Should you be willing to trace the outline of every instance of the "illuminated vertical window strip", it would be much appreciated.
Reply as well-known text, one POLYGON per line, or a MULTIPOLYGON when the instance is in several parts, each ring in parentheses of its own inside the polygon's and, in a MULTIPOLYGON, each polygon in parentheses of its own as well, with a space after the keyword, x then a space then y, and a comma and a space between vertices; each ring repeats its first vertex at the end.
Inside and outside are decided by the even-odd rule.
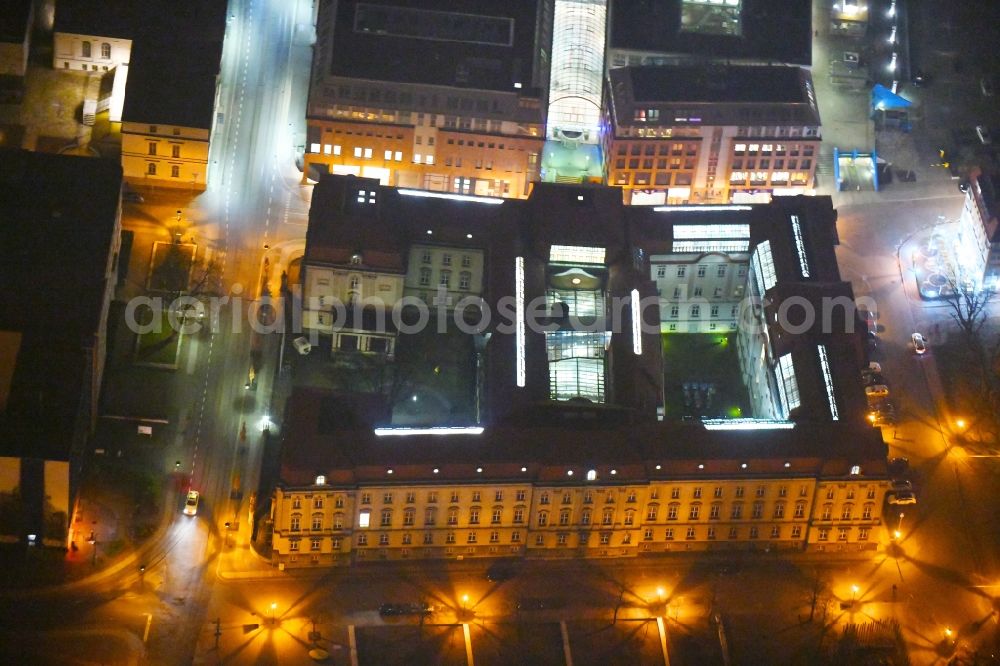
POLYGON ((792 215, 791 220, 796 247, 801 271, 802 277, 806 278, 810 277, 808 261, 804 244, 801 226, 797 215, 792 215))
POLYGON ((793 363, 790 354, 785 354, 778 359, 779 378, 779 393, 786 411, 790 411, 800 406, 801 403, 798 385, 793 363))
POLYGON ((831 413, 832 420, 839 420, 839 415, 837 407, 830 367, 827 352, 824 345, 817 345, 818 352, 822 370, 827 395, 831 413))
POLYGON ((762 295, 776 284, 776 273, 769 241, 763 241, 755 248, 755 254, 757 259, 758 279, 762 295))
POLYGON ((631 290, 631 317, 633 345, 633 351, 635 355, 642 355, 641 322, 640 297, 637 289, 631 290))
POLYGON ((524 387, 526 383, 525 329, 525 315, 524 311, 525 293, 524 258, 519 256, 515 261, 515 271, 516 311, 515 315, 516 337, 516 381, 518 387, 524 387))

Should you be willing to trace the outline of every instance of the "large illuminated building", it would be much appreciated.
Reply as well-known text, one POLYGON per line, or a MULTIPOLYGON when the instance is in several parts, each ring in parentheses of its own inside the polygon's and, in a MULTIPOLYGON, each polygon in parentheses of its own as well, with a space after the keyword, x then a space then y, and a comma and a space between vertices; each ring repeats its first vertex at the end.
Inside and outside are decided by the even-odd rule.
MULTIPOLYGON (((482 284, 470 282, 467 292, 481 294, 494 319, 474 332, 485 340, 481 419, 445 427, 412 428, 395 424, 392 409, 358 409, 363 402, 385 403, 384 395, 352 399, 308 387, 295 391, 287 407, 280 483, 273 496, 269 525, 274 563, 290 566, 343 564, 361 558, 488 556, 618 556, 678 549, 745 548, 874 549, 886 482, 885 445, 864 419, 865 403, 859 379, 863 357, 850 286, 839 279, 834 254, 836 217, 828 197, 785 197, 766 205, 625 207, 618 187, 537 184, 526 201, 465 197, 379 186, 376 180, 327 176, 317 185, 311 211, 303 294, 306 321, 335 313, 335 304, 317 296, 309 257, 323 270, 359 274, 359 286, 385 275, 439 275, 467 255, 481 261, 482 284), (374 228, 370 236, 348 230, 374 228)), ((323 353, 366 353, 337 347, 337 329, 310 331, 323 353)))
POLYGON ((998 186, 1000 180, 976 168, 970 173, 958 227, 959 232, 955 244, 956 256, 959 275, 949 277, 961 285, 996 290, 1000 285, 1000 226, 996 212, 999 207, 998 186))
POLYGON ((608 183, 622 187, 628 204, 766 202, 774 195, 812 194, 820 148, 820 118, 810 74, 805 68, 779 66, 698 65, 630 66, 610 70, 605 100, 604 157, 608 183))
POLYGON ((409 1, 337 2, 325 0, 318 5, 317 38, 308 106, 303 178, 317 180, 323 173, 360 175, 377 179, 383 185, 501 197, 525 197, 537 177, 544 135, 553 7, 551 0, 500 3, 481 1, 456 4, 434 0, 409 1))

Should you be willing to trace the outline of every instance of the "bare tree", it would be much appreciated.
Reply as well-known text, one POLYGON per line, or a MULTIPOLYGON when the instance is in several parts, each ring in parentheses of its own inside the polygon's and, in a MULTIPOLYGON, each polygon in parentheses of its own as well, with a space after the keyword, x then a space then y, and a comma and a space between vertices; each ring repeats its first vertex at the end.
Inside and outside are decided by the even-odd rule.
POLYGON ((985 326, 987 319, 987 309, 993 297, 993 291, 969 288, 953 277, 949 280, 950 294, 943 299, 949 308, 951 318, 956 322, 962 335, 969 375, 973 379, 975 408, 978 415, 979 430, 990 435, 991 440, 1000 430, 1000 337, 991 340, 985 326))

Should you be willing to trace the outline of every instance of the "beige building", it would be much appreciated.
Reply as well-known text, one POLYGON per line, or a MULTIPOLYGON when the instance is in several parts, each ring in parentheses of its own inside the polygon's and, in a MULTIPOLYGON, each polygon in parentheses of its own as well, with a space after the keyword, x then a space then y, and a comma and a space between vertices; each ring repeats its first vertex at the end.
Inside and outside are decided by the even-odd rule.
POLYGON ((595 407, 563 408, 545 413, 544 426, 413 430, 384 428, 322 432, 310 417, 337 407, 320 393, 295 394, 282 464, 282 482, 273 493, 270 515, 272 562, 285 566, 330 566, 368 559, 499 557, 627 557, 658 552, 739 549, 856 551, 876 549, 884 535, 883 504, 888 487, 884 450, 878 432, 840 423, 738 433, 714 430, 709 425, 668 422, 638 426, 615 421, 622 415, 595 407), (731 456, 734 436, 744 457, 731 456), (335 451, 349 446, 351 463, 335 451), (579 430, 588 421, 602 425, 579 430))
POLYGON ((135 184, 184 188, 200 190, 205 188, 207 179, 210 129, 184 126, 151 124, 125 121, 122 125, 122 167, 126 179, 135 184))

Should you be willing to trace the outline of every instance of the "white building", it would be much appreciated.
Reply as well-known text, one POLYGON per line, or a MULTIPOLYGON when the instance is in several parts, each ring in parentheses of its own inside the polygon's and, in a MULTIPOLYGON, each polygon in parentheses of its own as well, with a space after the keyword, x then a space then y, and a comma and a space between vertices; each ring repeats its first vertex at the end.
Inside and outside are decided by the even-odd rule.
POLYGON ((997 218, 991 213, 984 197, 982 183, 984 178, 980 170, 976 169, 970 174, 969 182, 959 223, 958 254, 957 263, 963 273, 956 278, 964 283, 968 283, 994 290, 1000 285, 1000 237, 997 218))
POLYGON ((474 248, 451 247, 417 244, 410 247, 405 284, 405 295, 417 297, 432 307, 438 304, 434 300, 443 292, 445 302, 441 304, 450 308, 467 296, 481 296, 483 287, 484 254, 482 250, 474 248))

